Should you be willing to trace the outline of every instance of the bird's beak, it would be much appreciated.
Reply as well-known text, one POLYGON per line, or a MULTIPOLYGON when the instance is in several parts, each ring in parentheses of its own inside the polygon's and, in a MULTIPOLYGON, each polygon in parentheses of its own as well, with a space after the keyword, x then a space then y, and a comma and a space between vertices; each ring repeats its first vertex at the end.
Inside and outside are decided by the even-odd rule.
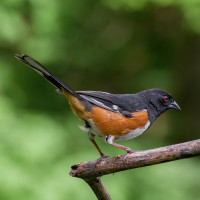
POLYGON ((168 106, 172 109, 176 109, 181 110, 181 109, 178 104, 174 101, 175 102, 173 102, 168 106))

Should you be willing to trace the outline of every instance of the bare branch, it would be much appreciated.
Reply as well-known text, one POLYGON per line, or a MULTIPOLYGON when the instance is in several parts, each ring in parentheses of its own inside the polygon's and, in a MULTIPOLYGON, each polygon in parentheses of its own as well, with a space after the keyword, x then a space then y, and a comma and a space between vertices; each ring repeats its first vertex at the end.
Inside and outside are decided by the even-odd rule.
POLYGON ((96 195, 98 199, 99 200, 111 200, 111 198, 107 190, 102 181, 100 177, 95 177, 97 178, 89 179, 84 179, 88 184, 96 195))
POLYGON ((84 162, 77 164, 73 165, 70 174, 71 176, 89 180, 108 174, 117 172, 130 169, 141 167, 172 161, 200 155, 200 139, 192 141, 173 145, 154 149, 145 151, 138 151, 134 153, 126 155, 123 155, 115 157, 108 157, 92 161, 84 162))
POLYGON ((145 151, 138 151, 134 153, 130 154, 113 157, 109 157, 103 158, 97 160, 79 163, 72 166, 70 174, 71 176, 80 178, 87 182, 99 200, 112 200, 100 177, 104 175, 121 171, 131 169, 152 165, 176 160, 181 159, 192 157, 200 155, 200 139, 192 141, 173 145, 154 149, 145 151))

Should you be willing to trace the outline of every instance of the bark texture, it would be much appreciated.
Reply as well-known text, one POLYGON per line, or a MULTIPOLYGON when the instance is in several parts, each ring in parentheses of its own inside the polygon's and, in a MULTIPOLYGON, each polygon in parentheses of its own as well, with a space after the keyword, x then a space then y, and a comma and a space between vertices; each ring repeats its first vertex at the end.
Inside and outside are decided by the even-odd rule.
POLYGON ((71 176, 80 178, 86 181, 92 189, 96 195, 98 199, 103 200, 111 200, 110 196, 102 182, 100 178, 101 176, 125 170, 137 168, 152 165, 158 164, 171 161, 192 157, 200 155, 200 139, 196 140, 183 143, 172 145, 154 149, 143 151, 138 151, 130 154, 113 157, 106 157, 91 161, 79 163, 72 166, 70 174, 71 176))

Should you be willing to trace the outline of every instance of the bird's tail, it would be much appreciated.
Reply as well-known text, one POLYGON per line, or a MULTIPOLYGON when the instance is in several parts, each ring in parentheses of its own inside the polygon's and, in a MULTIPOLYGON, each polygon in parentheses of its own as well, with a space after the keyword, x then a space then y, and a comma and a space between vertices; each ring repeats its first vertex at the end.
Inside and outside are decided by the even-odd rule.
POLYGON ((52 73, 42 65, 38 62, 32 58, 27 55, 23 54, 21 56, 17 54, 15 56, 16 58, 24 63, 33 69, 42 76, 46 79, 56 87, 57 87, 62 93, 63 89, 68 92, 72 94, 80 99, 81 99, 80 95, 78 94, 66 84, 58 78, 52 73))

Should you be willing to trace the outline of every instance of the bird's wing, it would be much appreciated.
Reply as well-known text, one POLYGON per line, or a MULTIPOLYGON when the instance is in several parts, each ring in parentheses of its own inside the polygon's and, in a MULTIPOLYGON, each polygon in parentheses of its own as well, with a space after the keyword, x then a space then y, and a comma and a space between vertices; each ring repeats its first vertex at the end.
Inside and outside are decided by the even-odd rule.
POLYGON ((132 112, 134 111, 133 107, 134 105, 133 99, 134 99, 133 95, 119 94, 113 94, 104 92, 96 91, 77 91, 77 92, 82 98, 87 100, 91 103, 95 105, 99 106, 103 108, 123 115, 128 117, 132 117, 132 112))

